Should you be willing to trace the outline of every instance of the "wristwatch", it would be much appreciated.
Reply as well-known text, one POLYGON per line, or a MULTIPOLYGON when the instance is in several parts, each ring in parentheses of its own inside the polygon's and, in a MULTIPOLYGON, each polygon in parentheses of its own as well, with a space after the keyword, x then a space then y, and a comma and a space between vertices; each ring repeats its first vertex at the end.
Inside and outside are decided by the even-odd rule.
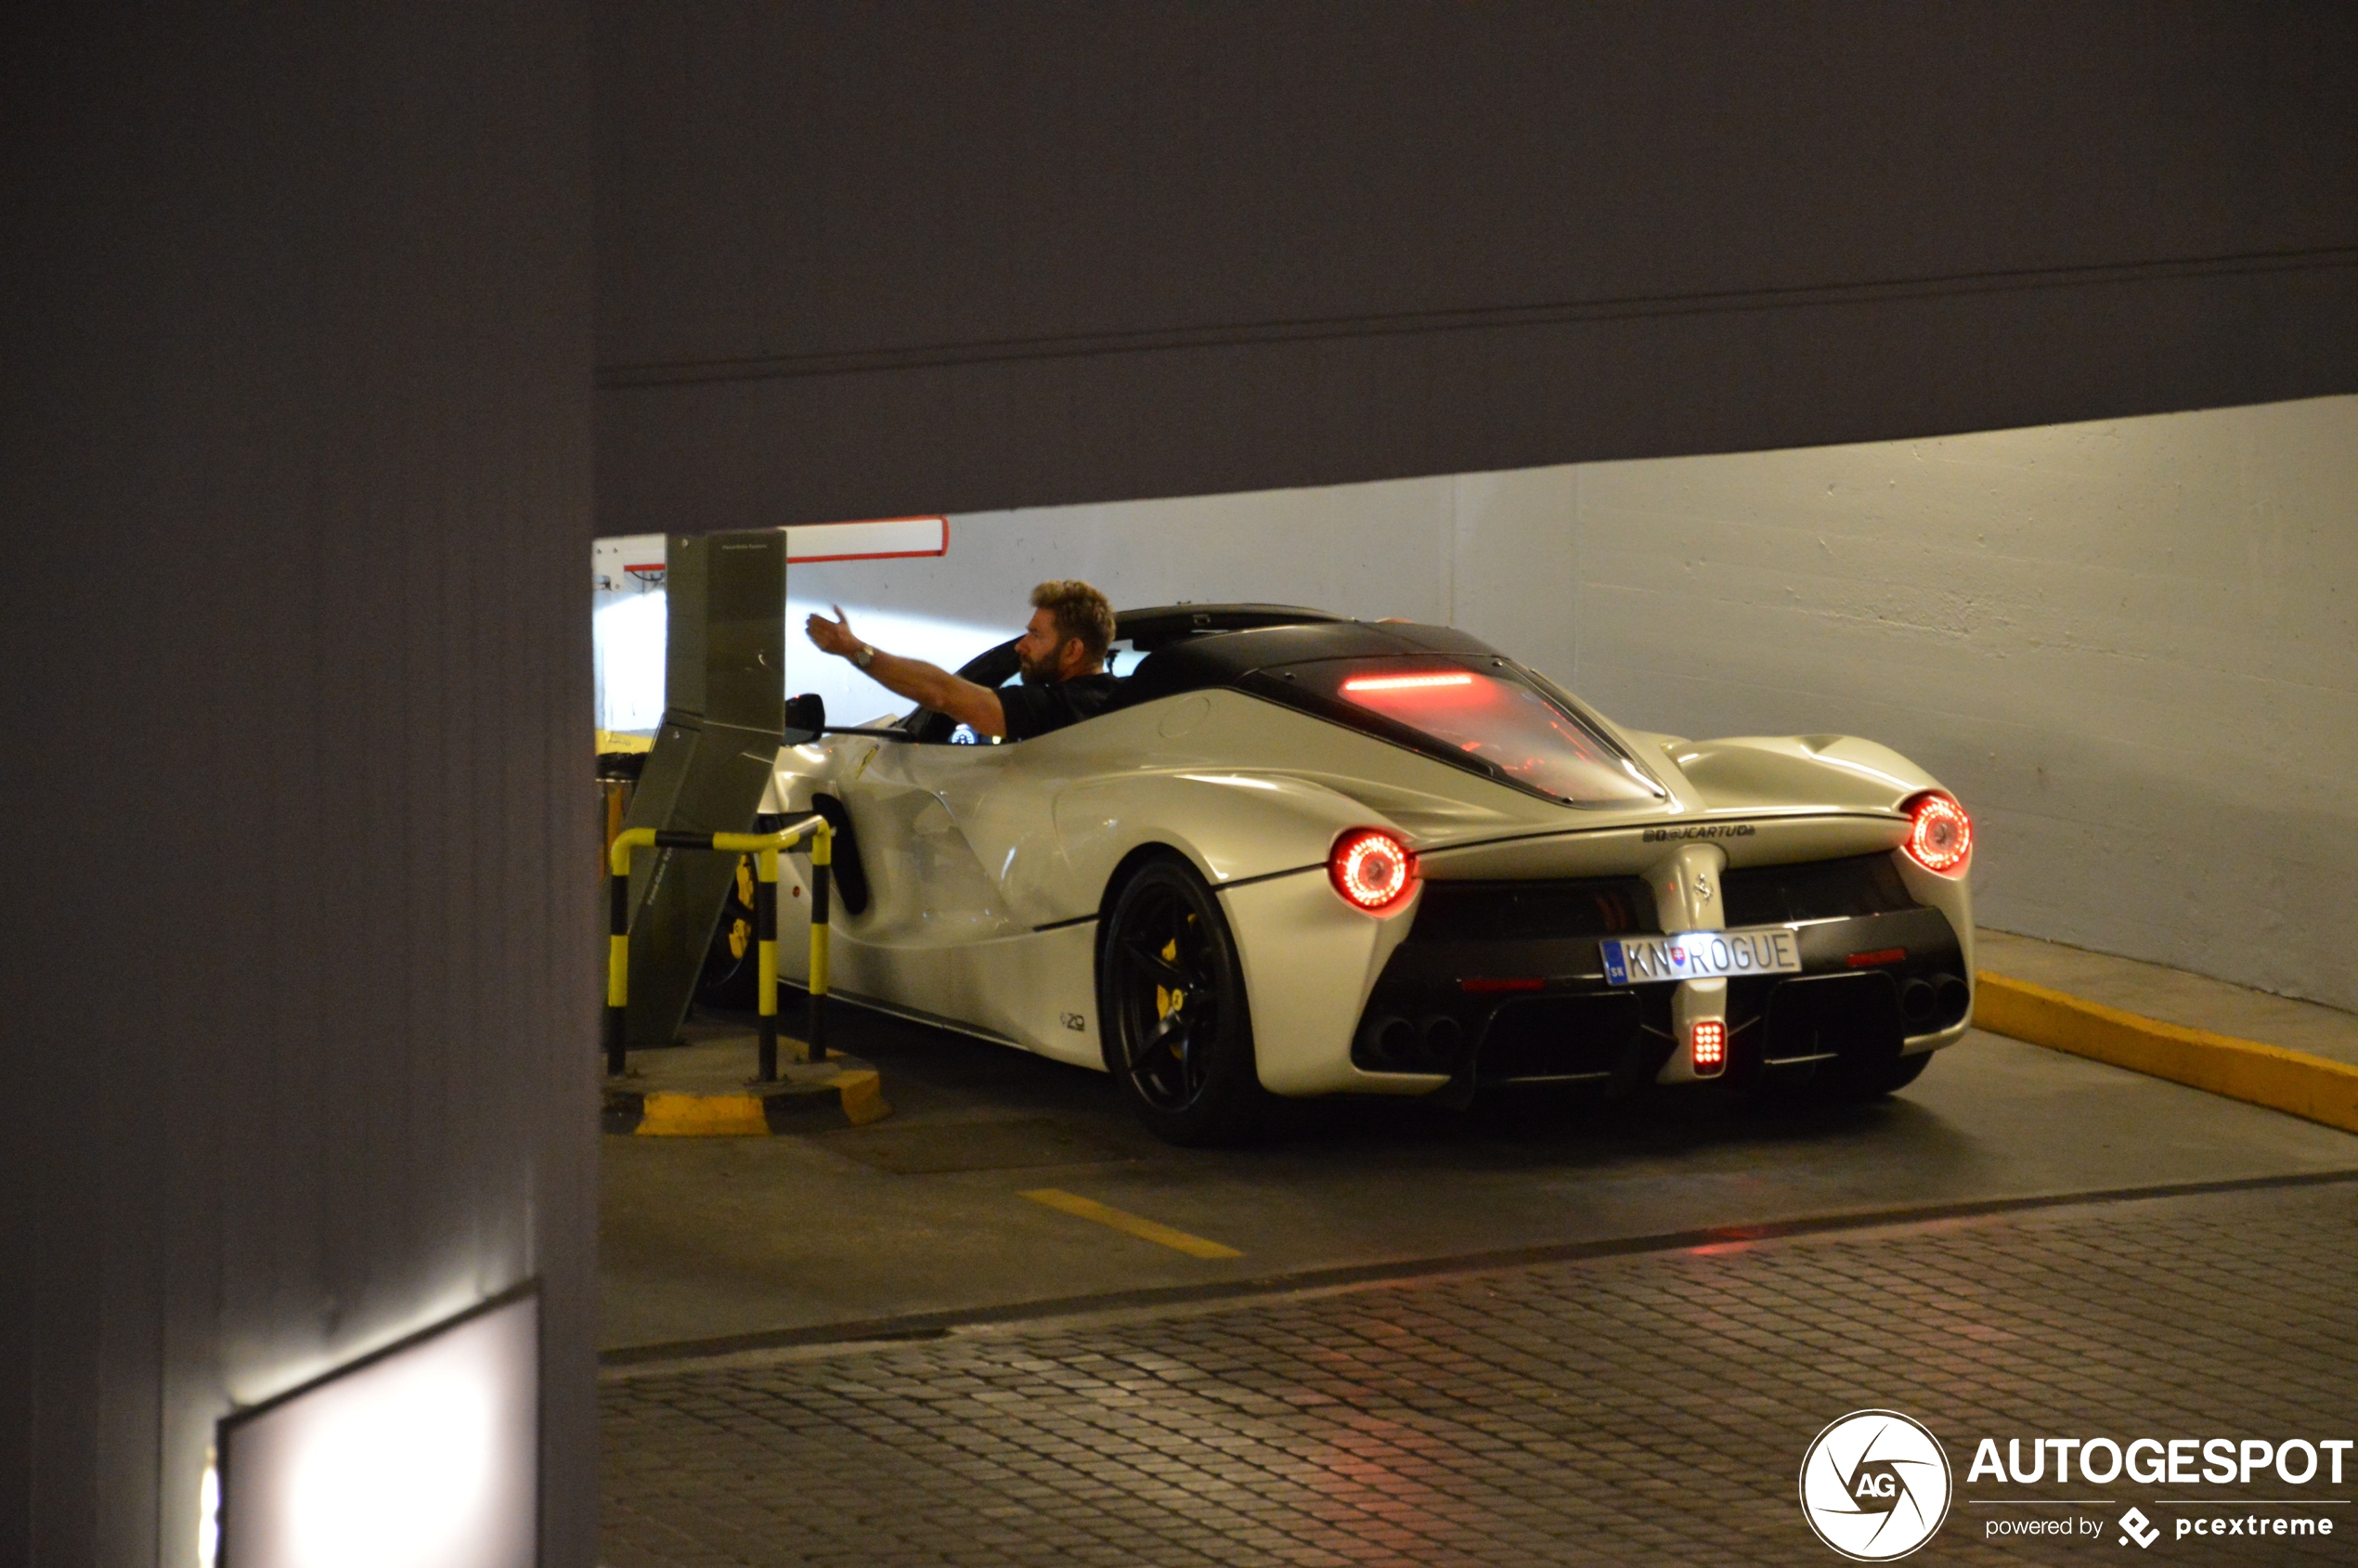
POLYGON ((850 660, 856 667, 864 671, 869 668, 876 655, 876 651, 874 647, 863 642, 849 655, 850 660))

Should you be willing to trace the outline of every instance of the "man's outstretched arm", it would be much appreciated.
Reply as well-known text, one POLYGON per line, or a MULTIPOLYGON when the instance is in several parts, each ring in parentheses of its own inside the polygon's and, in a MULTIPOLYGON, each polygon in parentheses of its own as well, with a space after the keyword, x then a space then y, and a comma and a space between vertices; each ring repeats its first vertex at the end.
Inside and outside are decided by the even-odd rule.
POLYGON ((911 659, 869 647, 851 632, 839 604, 834 621, 814 613, 809 618, 806 630, 810 641, 822 650, 862 665, 864 673, 895 693, 967 725, 978 735, 996 738, 1005 735, 1004 710, 997 693, 923 660, 911 659), (863 664, 860 656, 864 650, 868 655, 863 664))

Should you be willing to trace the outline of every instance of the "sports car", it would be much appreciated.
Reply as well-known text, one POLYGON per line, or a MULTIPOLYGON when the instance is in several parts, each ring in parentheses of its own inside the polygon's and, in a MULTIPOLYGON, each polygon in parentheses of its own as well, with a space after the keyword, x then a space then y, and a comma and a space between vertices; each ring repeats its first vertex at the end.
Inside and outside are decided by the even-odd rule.
MULTIPOLYGON (((1832 734, 1692 740, 1619 726, 1540 673, 1461 630, 1278 606, 1177 604, 1118 616, 1119 697, 1102 715, 1020 744, 980 743, 944 716, 920 710, 858 728, 828 729, 812 698, 796 699, 763 809, 774 821, 817 811, 836 826, 833 987, 862 1004, 1109 1073, 1150 1130, 1179 1144, 1245 1136, 1272 1097, 1355 1094, 1468 1097, 1495 1084, 1802 1084, 1807 1094, 1869 1097, 1905 1086, 1968 1027, 1974 974, 1969 817, 1935 778, 1880 744, 1832 734)), ((780 901, 784 978, 802 980, 809 903, 805 863, 780 901)), ((976 657, 960 673, 992 686, 1017 676, 1012 641, 976 657)))

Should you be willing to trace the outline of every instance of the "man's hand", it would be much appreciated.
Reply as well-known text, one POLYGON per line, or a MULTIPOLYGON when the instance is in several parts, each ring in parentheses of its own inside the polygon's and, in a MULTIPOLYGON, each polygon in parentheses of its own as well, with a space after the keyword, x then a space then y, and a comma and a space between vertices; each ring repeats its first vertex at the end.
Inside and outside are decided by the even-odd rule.
MULTIPOLYGON (((995 737, 1005 735, 1004 709, 996 693, 923 661, 907 659, 876 649, 864 667, 869 677, 897 694, 966 724, 981 736, 995 737)), ((867 646, 851 630, 838 603, 834 621, 815 613, 808 618, 806 631, 811 642, 824 652, 849 659, 867 646)))
POLYGON ((831 605, 837 618, 832 621, 815 612, 808 617, 806 630, 810 641, 823 651, 836 655, 849 657, 864 644, 851 632, 846 616, 839 604, 831 605))

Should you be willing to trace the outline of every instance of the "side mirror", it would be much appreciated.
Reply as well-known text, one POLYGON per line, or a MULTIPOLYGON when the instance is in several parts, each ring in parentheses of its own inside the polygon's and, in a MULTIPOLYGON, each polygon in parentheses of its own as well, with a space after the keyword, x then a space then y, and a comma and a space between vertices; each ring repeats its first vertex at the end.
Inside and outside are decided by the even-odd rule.
POLYGON ((783 712, 783 745, 800 745, 815 740, 825 726, 825 710, 823 697, 816 693, 799 694, 785 700, 783 712))

